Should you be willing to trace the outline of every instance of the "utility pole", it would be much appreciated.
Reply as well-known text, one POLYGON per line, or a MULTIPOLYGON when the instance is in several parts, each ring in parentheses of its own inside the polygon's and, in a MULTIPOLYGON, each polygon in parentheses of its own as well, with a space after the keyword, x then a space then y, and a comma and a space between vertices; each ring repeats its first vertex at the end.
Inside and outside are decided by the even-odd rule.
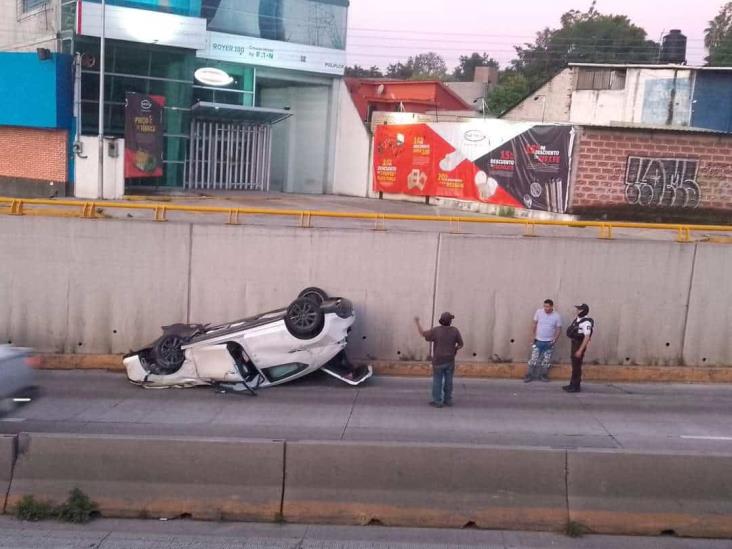
POLYGON ((103 199, 104 179, 104 115, 105 111, 104 107, 105 93, 105 41, 106 19, 106 0, 102 0, 101 5, 101 23, 100 44, 99 87, 99 102, 98 147, 98 199, 103 199))

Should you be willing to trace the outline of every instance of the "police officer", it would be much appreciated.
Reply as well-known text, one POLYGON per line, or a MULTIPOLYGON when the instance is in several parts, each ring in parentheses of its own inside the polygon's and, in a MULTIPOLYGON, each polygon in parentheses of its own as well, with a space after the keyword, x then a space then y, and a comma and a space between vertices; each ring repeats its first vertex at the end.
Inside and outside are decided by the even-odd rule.
POLYGON ((569 393, 576 393, 580 392, 583 360, 587 348, 590 342, 594 327, 594 321, 588 316, 589 310, 589 306, 583 302, 583 304, 574 306, 577 310, 577 316, 567 330, 567 335, 571 341, 571 352, 572 374, 569 385, 564 386, 562 389, 569 393))

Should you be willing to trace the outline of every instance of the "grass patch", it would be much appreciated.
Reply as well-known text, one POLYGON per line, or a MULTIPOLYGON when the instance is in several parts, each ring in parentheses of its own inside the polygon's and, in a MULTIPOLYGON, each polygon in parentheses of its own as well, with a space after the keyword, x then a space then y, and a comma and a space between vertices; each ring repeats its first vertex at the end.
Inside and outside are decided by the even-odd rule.
POLYGON ((86 523, 92 520, 98 513, 98 505, 78 488, 74 488, 65 502, 57 507, 47 501, 38 500, 32 495, 25 495, 16 507, 15 513, 16 519, 36 522, 44 520, 55 519, 65 522, 76 523, 86 523))
POLYGON ((575 521, 569 521, 566 526, 565 533, 568 537, 573 538, 579 538, 589 533, 589 529, 583 524, 579 522, 575 521))
POLYGON ((33 496, 28 495, 23 497, 16 507, 15 515, 19 520, 36 522, 38 521, 47 520, 55 517, 55 508, 50 502, 36 500, 33 496))

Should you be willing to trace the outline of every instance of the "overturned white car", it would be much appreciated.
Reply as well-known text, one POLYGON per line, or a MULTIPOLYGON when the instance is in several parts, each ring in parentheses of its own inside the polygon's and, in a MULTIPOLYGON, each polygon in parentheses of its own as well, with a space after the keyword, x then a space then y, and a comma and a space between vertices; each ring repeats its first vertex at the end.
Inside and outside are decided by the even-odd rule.
POLYGON ((300 378, 319 369, 351 385, 359 385, 374 374, 371 367, 354 367, 348 360, 345 353, 347 337, 355 318, 351 302, 344 298, 331 298, 320 288, 307 288, 287 307, 229 323, 215 326, 196 324, 179 324, 163 327, 163 335, 151 344, 123 357, 129 381, 148 388, 185 387, 215 384, 225 390, 255 394, 256 389, 280 384, 300 378))

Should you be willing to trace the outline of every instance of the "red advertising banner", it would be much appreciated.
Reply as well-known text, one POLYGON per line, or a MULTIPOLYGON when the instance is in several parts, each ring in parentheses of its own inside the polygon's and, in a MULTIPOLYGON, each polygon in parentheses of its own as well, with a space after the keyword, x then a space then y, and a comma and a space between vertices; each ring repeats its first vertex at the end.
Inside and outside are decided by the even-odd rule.
POLYGON ((374 140, 374 189, 378 192, 452 198, 533 209, 562 212, 566 209, 566 183, 568 179, 571 128, 567 126, 534 126, 528 123, 513 123, 496 120, 479 123, 447 123, 377 126, 374 140))
POLYGON ((125 121, 125 178, 139 178, 158 177, 163 175, 164 123, 163 116, 166 97, 128 92, 126 96, 125 121))

